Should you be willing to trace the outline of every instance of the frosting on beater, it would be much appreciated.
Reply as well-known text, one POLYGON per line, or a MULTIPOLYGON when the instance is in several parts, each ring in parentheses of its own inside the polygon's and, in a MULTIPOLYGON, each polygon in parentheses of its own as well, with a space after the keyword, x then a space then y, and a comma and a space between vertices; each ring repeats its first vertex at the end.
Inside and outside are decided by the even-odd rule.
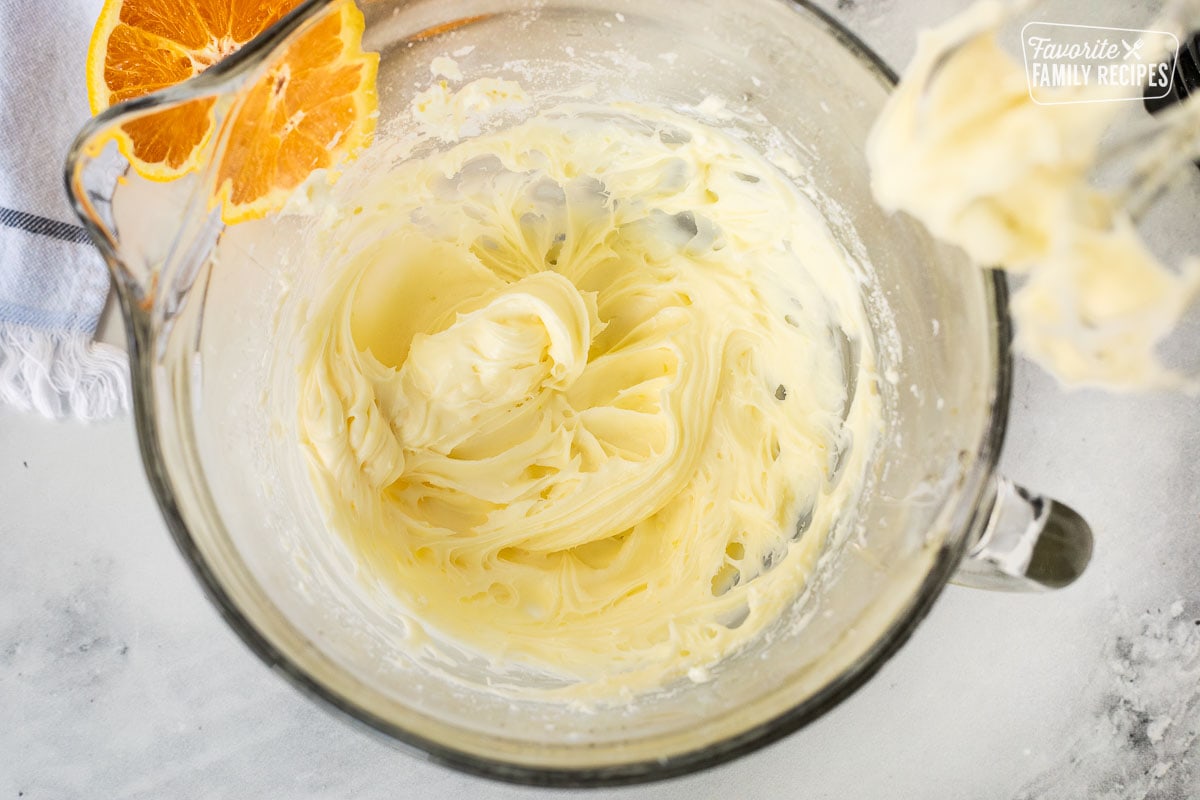
POLYGON ((1120 388, 1196 388, 1195 382, 1164 366, 1155 351, 1200 293, 1200 263, 1191 258, 1178 270, 1168 270, 1147 248, 1130 218, 1111 195, 1090 185, 1102 138, 1120 108, 1109 88, 1069 87, 1044 91, 1056 104, 1038 104, 1031 98, 1023 67, 999 46, 995 32, 1008 18, 1004 4, 983 1, 935 29, 922 33, 915 57, 875 125, 867 146, 874 195, 884 207, 913 214, 936 236, 963 248, 979 266, 1000 266, 1028 277, 1012 297, 1011 311, 1016 324, 1016 346, 1065 383, 1120 388))

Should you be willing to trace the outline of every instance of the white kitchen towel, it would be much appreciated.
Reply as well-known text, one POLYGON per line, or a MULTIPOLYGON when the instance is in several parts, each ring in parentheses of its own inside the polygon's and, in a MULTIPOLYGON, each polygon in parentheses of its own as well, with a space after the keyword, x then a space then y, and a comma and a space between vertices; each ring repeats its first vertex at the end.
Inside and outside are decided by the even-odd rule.
POLYGON ((89 116, 85 76, 86 53, 93 24, 102 0, 57 0, 51 4, 32 0, 0 0, 0 404, 53 417, 106 418, 123 412, 129 408, 128 360, 122 349, 92 341, 109 292, 110 278, 102 259, 72 214, 64 189, 63 162, 74 136, 89 116))

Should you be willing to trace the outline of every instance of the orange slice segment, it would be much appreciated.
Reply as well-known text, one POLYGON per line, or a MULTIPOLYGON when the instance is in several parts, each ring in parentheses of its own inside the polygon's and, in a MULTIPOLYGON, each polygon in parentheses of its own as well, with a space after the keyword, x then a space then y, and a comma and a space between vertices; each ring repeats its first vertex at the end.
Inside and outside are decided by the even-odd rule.
POLYGON ((339 0, 330 6, 323 18, 292 41, 255 83, 245 89, 231 113, 225 151, 216 171, 214 196, 224 204, 223 218, 230 223, 256 218, 283 205, 294 189, 318 169, 330 169, 352 157, 371 141, 377 104, 375 85, 378 54, 362 52, 360 45, 364 24, 362 14, 351 0, 339 0))
MULTIPOLYGON (((119 102, 149 94, 197 75, 256 36, 297 5, 299 0, 125 0, 106 0, 92 36, 87 61, 87 80, 90 109, 95 114, 119 102)), ((214 126, 211 99, 198 101, 141 118, 124 126, 117 138, 123 152, 142 176, 166 181, 196 169, 214 126)))
MULTIPOLYGON (((374 85, 379 56, 360 50, 364 19, 352 0, 336 0, 323 10, 319 20, 290 42, 286 50, 273 56, 263 76, 242 90, 221 125, 226 142, 225 154, 215 168, 214 197, 224 203, 222 215, 230 223, 258 217, 281 206, 292 190, 318 168, 330 168, 368 143, 373 132, 376 101, 374 85)), ((90 44, 87 66, 88 92, 93 114, 114 104, 153 92, 195 76, 244 45, 299 4, 300 0, 106 0, 90 44)), ((216 128, 213 99, 200 99, 128 121, 115 134, 119 147, 139 175, 155 180, 172 180, 205 165, 216 128)))

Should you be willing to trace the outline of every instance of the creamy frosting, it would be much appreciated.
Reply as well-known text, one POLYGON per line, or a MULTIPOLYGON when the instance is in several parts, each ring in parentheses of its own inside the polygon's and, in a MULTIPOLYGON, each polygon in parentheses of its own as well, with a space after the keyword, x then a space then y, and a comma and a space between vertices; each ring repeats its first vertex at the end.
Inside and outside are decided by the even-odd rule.
POLYGON ((1168 270, 1153 256, 1113 197, 1089 185, 1100 141, 1119 108, 1110 90, 1094 88, 1042 89, 1051 105, 1033 102, 1023 67, 997 44, 996 31, 1009 18, 1004 5, 986 1, 921 36, 916 55, 879 118, 867 145, 873 192, 882 206, 911 213, 940 238, 962 247, 979 264, 1029 275, 1012 299, 1016 346, 1066 383, 1124 388, 1184 386, 1186 379, 1161 365, 1155 347, 1169 334, 1200 291, 1200 264, 1190 261, 1177 271, 1168 270))
POLYGON ((882 421, 874 379, 874 350, 855 280, 818 216, 789 181, 746 144, 682 115, 631 105, 561 104, 504 129, 465 138, 462 129, 490 92, 507 105, 523 97, 519 87, 489 80, 452 93, 442 83, 421 96, 412 109, 419 127, 444 145, 378 173, 347 175, 339 185, 338 215, 326 221, 321 257, 325 265, 301 331, 299 429, 327 522, 358 558, 366 582, 391 594, 421 629, 502 666, 527 668, 605 691, 650 689, 685 674, 702 681, 706 667, 763 631, 799 595, 836 522, 853 508, 882 421))

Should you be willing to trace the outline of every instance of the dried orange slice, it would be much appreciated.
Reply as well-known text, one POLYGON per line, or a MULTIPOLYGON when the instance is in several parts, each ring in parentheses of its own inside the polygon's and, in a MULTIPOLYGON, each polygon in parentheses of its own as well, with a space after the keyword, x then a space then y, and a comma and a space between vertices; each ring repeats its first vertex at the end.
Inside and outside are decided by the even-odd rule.
MULTIPOLYGON (((281 206, 293 189, 316 169, 330 167, 368 144, 374 127, 376 54, 362 52, 360 45, 364 19, 352 0, 336 0, 321 12, 321 18, 274 55, 259 79, 242 89, 221 125, 226 147, 215 169, 214 197, 224 202, 223 216, 228 223, 254 218, 281 206)), ((88 91, 93 113, 191 78, 244 45, 299 4, 300 0, 106 0, 90 44, 87 66, 88 91)), ((139 175, 156 180, 171 180, 199 168, 206 161, 210 142, 217 133, 213 99, 200 99, 126 122, 115 135, 122 151, 139 175)))

